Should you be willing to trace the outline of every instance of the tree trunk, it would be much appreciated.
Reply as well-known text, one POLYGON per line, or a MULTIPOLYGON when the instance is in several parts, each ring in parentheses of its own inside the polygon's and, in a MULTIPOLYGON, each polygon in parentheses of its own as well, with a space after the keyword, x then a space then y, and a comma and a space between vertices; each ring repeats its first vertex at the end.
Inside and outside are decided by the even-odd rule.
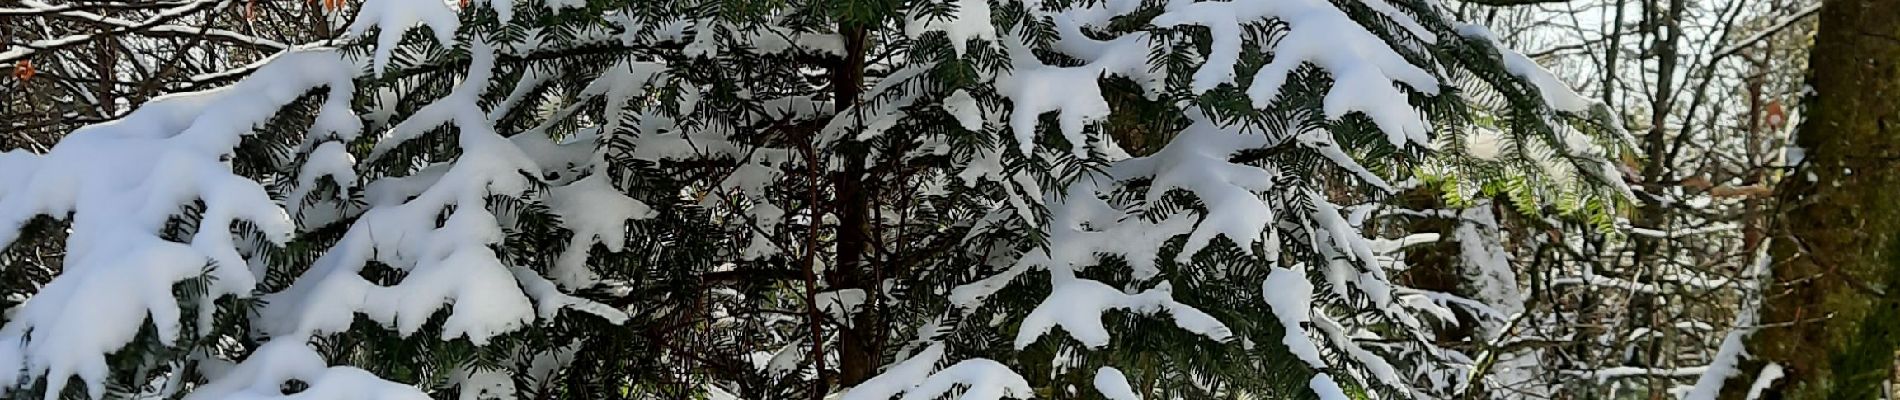
MULTIPOLYGON (((865 255, 870 249, 870 215, 873 206, 867 192, 873 189, 866 181, 866 143, 843 143, 839 147, 844 166, 834 179, 836 200, 835 207, 839 220, 836 245, 837 263, 828 282, 832 290, 860 289, 869 296, 879 296, 875 280, 877 264, 865 262, 865 255)), ((839 385, 848 387, 863 382, 876 374, 882 354, 879 337, 884 328, 875 310, 861 307, 848 317, 848 325, 839 329, 839 385)), ((854 118, 846 113, 861 100, 866 53, 869 49, 868 32, 864 25, 846 24, 839 29, 845 40, 846 56, 832 74, 832 81, 838 115, 833 118, 854 118)))
MULTIPOLYGON (((1655 38, 1651 43, 1657 66, 1655 74, 1656 86, 1650 106, 1651 112, 1650 126, 1644 137, 1644 153, 1647 157, 1641 171, 1645 192, 1656 196, 1643 202, 1635 221, 1636 226, 1667 232, 1672 231, 1669 205, 1662 201, 1667 186, 1675 184, 1679 178, 1674 172, 1669 124, 1676 100, 1682 23, 1686 9, 1686 0, 1658 0, 1648 4, 1645 11, 1645 24, 1655 38)), ((1669 239, 1634 235, 1628 279, 1643 284, 1654 284, 1655 266, 1669 257, 1673 250, 1669 239)), ((1631 294, 1627 318, 1622 321, 1630 324, 1629 331, 1648 330, 1666 334, 1670 329, 1657 294, 1637 292, 1631 294)), ((1639 350, 1618 362, 1617 366, 1635 366, 1643 368, 1662 368, 1664 338, 1660 334, 1634 339, 1638 343, 1618 343, 1618 347, 1628 346, 1639 350)), ((1663 393, 1667 381, 1656 376, 1645 376, 1643 381, 1652 397, 1663 393)))
MULTIPOLYGON (((1750 346, 1759 363, 1781 363, 1787 373, 1766 398, 1821 399, 1877 399, 1892 368, 1900 296, 1886 295, 1886 291, 1900 290, 1900 248, 1895 247, 1900 221, 1900 164, 1900 49, 1900 8, 1890 0, 1828 0, 1820 12, 1820 25, 1811 56, 1810 94, 1806 120, 1794 142, 1806 155, 1778 188, 1779 220, 1771 247, 1773 282, 1767 289, 1761 317, 1766 326, 1751 338, 1750 346)), ((1749 383, 1740 378, 1725 386, 1731 398, 1748 390, 1749 383)))

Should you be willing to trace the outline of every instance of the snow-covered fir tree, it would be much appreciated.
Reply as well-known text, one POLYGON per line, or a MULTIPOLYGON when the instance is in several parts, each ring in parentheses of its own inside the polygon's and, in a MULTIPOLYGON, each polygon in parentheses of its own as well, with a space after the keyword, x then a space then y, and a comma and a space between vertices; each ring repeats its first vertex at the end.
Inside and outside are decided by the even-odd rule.
POLYGON ((1499 337, 1520 304, 1490 208, 1474 207, 1459 216, 1466 276, 1486 293, 1475 300, 1396 286, 1388 275, 1397 241, 1367 227, 1400 192, 1426 187, 1461 205, 1508 197, 1521 212, 1600 216, 1628 195, 1609 160, 1625 140, 1612 112, 1576 94, 1528 59, 1501 47, 1485 28, 1451 21, 1436 0, 835 1, 325 0, 342 37, 299 46, 227 74, 243 77, 227 87, 158 97, 123 118, 78 129, 45 153, 0 153, 0 237, 11 308, 0 331, 0 380, 7 396, 24 398, 345 399, 501 398, 928 399, 1422 398, 1482 392, 1488 372, 1526 360, 1513 354, 1468 354, 1433 343, 1432 328, 1458 323, 1449 308, 1484 310, 1483 338, 1499 337))

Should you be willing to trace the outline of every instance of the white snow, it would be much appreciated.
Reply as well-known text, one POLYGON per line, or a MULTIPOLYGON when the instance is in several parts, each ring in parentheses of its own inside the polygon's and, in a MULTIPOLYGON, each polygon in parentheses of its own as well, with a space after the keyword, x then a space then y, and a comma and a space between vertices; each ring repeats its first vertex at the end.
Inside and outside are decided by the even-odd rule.
POLYGON ((394 50, 399 47, 404 32, 417 25, 427 25, 442 46, 452 46, 456 43, 455 33, 459 28, 459 18, 451 0, 365 0, 360 5, 354 21, 346 30, 350 35, 359 36, 366 34, 371 27, 379 30, 373 56, 373 71, 379 76, 384 73, 394 50))
POLYGON ((1490 161, 1499 160, 1504 150, 1504 133, 1492 128, 1481 126, 1475 126, 1472 132, 1465 138, 1466 154, 1481 160, 1490 161))
MULTIPOLYGON (((1682 397, 1689 400, 1716 399, 1728 378, 1739 373, 1736 368, 1747 353, 1743 341, 1758 328, 1758 310, 1763 299, 1763 282, 1771 282, 1771 263, 1773 259, 1768 253, 1767 242, 1757 247, 1755 259, 1744 273, 1747 288, 1732 329, 1724 338, 1708 365, 1700 372, 1695 386, 1682 397)), ((1761 372, 1762 377, 1781 374, 1780 367, 1771 365, 1761 372), (1774 372, 1768 371, 1771 366, 1774 372)), ((1763 385, 1758 379, 1757 385, 1763 385)))
POLYGON ((936 399, 955 389, 961 389, 962 393, 957 400, 996 400, 1005 398, 1018 399, 1028 399, 1033 397, 1034 393, 1024 378, 997 362, 985 359, 970 359, 955 364, 934 373, 928 378, 906 392, 902 400, 923 400, 936 399))
POLYGON ((982 111, 978 103, 966 90, 956 90, 943 101, 942 108, 956 119, 961 127, 968 131, 981 132, 984 126, 983 122, 982 111))
POLYGON ((1453 233, 1460 246, 1460 253, 1463 266, 1459 272, 1470 286, 1478 289, 1474 299, 1506 315, 1512 315, 1525 311, 1524 296, 1520 293, 1516 273, 1509 262, 1508 253, 1501 244, 1496 218, 1488 201, 1484 201, 1462 211, 1460 215, 1460 224, 1453 233))
MULTIPOLYGON (((1025 50, 1011 52, 1018 65, 1007 75, 997 77, 998 93, 1012 100, 1014 109, 1010 115, 1009 125, 1014 133, 1021 153, 1028 155, 1035 146, 1036 126, 1041 113, 1057 111, 1061 134, 1072 143, 1072 153, 1082 157, 1086 155, 1083 130, 1086 125, 1102 120, 1110 111, 1107 103, 1101 96, 1097 81, 1101 68, 1082 67, 1064 68, 1043 65, 1025 50)), ((1011 49, 1021 48, 1020 39, 1011 37, 1011 49)))
POLYGON ((918 38, 929 32, 937 31, 944 32, 958 55, 965 55, 969 40, 975 39, 993 43, 997 37, 996 31, 991 22, 991 12, 989 0, 954 0, 955 4, 954 9, 949 16, 922 15, 920 11, 913 10, 905 29, 906 34, 912 38, 918 38))
POLYGON ((1343 350, 1346 356, 1362 364, 1365 370, 1370 373, 1373 380, 1386 385, 1403 390, 1408 390, 1412 387, 1400 377, 1396 368, 1382 357, 1365 349, 1352 339, 1345 327, 1335 320, 1321 313, 1315 317, 1313 325, 1323 332, 1333 348, 1343 350))
POLYGON ((597 280, 586 264, 590 249, 598 243, 613 252, 623 251, 628 238, 625 224, 631 220, 651 218, 656 214, 645 204, 629 197, 609 184, 607 174, 595 173, 572 183, 552 188, 547 197, 547 205, 573 233, 573 237, 557 258, 553 273, 556 281, 569 289, 590 286, 597 280))
MULTIPOLYGON (((733 246, 735 258, 758 259, 781 251, 770 239, 782 221, 834 222, 769 203, 796 156, 731 136, 758 112, 704 122, 691 115, 711 113, 710 89, 668 74, 668 57, 626 56, 606 68, 565 104, 550 105, 541 123, 521 132, 498 132, 495 123, 568 74, 531 67, 496 101, 497 50, 482 32, 466 32, 469 43, 456 43, 461 11, 490 6, 506 25, 514 15, 515 0, 364 0, 344 40, 375 42, 367 62, 331 50, 295 47, 221 30, 198 33, 293 50, 264 62, 230 88, 158 98, 121 120, 80 129, 46 154, 0 153, 0 248, 18 238, 22 224, 40 215, 73 218, 64 271, 12 313, 0 332, 0 382, 48 380, 50 400, 76 375, 95 399, 105 393, 105 356, 126 345, 148 320, 167 345, 179 339, 182 300, 206 306, 225 296, 252 296, 266 263, 249 257, 267 243, 283 244, 302 229, 341 228, 343 236, 255 314, 253 335, 266 344, 231 369, 205 355, 207 383, 187 399, 427 399, 420 389, 326 362, 308 343, 319 336, 347 331, 360 315, 406 337, 445 314, 440 340, 468 340, 475 346, 570 310, 619 324, 630 311, 570 294, 603 283, 589 258, 594 249, 625 251, 633 221, 656 217, 655 209, 629 195, 606 169, 609 160, 731 161, 731 172, 678 195, 762 229, 733 246), (368 116, 355 115, 353 78, 421 60, 396 60, 404 32, 425 24, 442 48, 467 47, 470 67, 450 92, 397 120, 397 90, 374 92, 368 116), (226 156, 281 107, 316 88, 328 88, 312 126, 280 165, 288 198, 272 199, 262 184, 233 173, 226 156), (516 215, 489 210, 495 198, 544 204, 573 235, 556 255, 545 273, 497 254, 516 215), (460 154, 451 160, 394 160, 415 164, 389 172, 361 167, 426 134, 447 132, 460 154), (192 201, 204 201, 203 219, 183 244, 158 235, 167 220, 192 201), (210 297, 174 299, 170 285, 205 274, 216 278, 210 297), (369 267, 400 271, 391 285, 363 278, 369 267), (378 130, 366 155, 357 146, 365 118, 378 130), (235 236, 229 228, 240 220, 257 226, 261 237, 235 236), (680 95, 676 111, 652 107, 672 88, 680 95), (292 379, 310 384, 302 393, 284 395, 279 388, 292 379), (316 187, 328 180, 344 192, 318 197, 316 187), (584 126, 571 134, 554 126, 568 120, 584 126), (631 150, 598 146, 622 138, 631 150)), ((1378 262, 1393 247, 1361 237, 1366 208, 1346 217, 1321 188, 1287 186, 1290 171, 1231 162, 1237 153, 1288 144, 1310 149, 1365 184, 1392 193, 1394 186, 1323 131, 1285 132, 1225 124, 1182 102, 1189 125, 1155 153, 1135 158, 1095 125, 1111 113, 1099 81, 1129 78, 1152 100, 1163 94, 1170 72, 1149 60, 1161 40, 1145 31, 1103 37, 1109 22, 1142 8, 1142 0, 1111 0, 1064 7, 1031 0, 1023 9, 1053 28, 1054 42, 1032 43, 1025 31, 998 32, 989 0, 952 0, 948 17, 905 11, 905 36, 944 32, 959 57, 995 48, 1007 56, 1007 68, 978 68, 976 85, 926 93, 913 87, 942 61, 893 54, 862 102, 834 115, 830 99, 794 96, 763 100, 765 117, 825 122, 817 145, 881 138, 922 142, 915 154, 951 155, 952 168, 921 178, 934 191, 956 180, 984 196, 971 225, 1045 232, 1043 246, 1004 250, 981 261, 1002 271, 944 293, 967 313, 1016 279, 1048 279, 1050 293, 1019 323, 1013 345, 1023 349, 1058 328, 1090 350, 1114 341, 1102 317, 1111 310, 1171 319, 1178 328, 1217 341, 1255 345, 1206 312, 1177 300, 1161 256, 1172 240, 1183 239, 1173 267, 1189 268, 1204 249, 1229 245, 1275 265, 1260 287, 1290 353, 1317 370, 1308 387, 1324 399, 1347 399, 1335 377, 1408 388, 1394 365, 1358 342, 1375 336, 1352 318, 1334 319, 1316 299, 1312 279, 1327 279, 1338 298, 1368 298, 1376 311, 1417 329, 1411 310, 1445 315, 1453 304, 1502 315, 1522 311, 1522 300, 1488 207, 1464 210, 1457 233, 1468 277, 1488 287, 1475 300, 1419 291, 1395 291, 1378 262), (895 137, 910 111, 938 107, 967 132, 1014 138, 964 153, 941 138, 895 137), (1040 167, 1079 158, 1101 165, 1048 189, 1050 171, 1011 171, 1025 159, 1040 167), (1125 262, 1132 282, 1121 287, 1076 275, 1113 257, 1125 262), (1280 269, 1280 247, 1310 244, 1327 262, 1280 269), (1040 118, 1051 111, 1066 149, 1038 148, 1040 118), (1183 191, 1201 206, 1155 215, 1152 208, 1183 191), (1320 345, 1354 366, 1328 365, 1320 345), (1046 65, 1050 54, 1074 63, 1046 65)), ((1407 94, 1440 94, 1440 77, 1399 54, 1440 39, 1388 0, 1359 0, 1410 36, 1388 45, 1327 0, 1166 2, 1153 26, 1204 26, 1214 37, 1187 84, 1194 95, 1240 83, 1235 71, 1245 50, 1273 54, 1243 90, 1257 109, 1274 105, 1294 71, 1310 64, 1333 77, 1320 111, 1331 120, 1356 112, 1370 119, 1393 145, 1428 145, 1428 125, 1407 94), (1286 29, 1274 39, 1247 46, 1242 30, 1269 23, 1286 29)), ((842 395, 842 399, 1028 398, 1035 394, 1025 378, 994 360, 975 358, 937 368, 960 355, 933 339, 941 321, 926 325, 904 351, 923 349, 842 395)), ((712 18, 656 21, 610 12, 625 32, 581 31, 587 41, 642 45, 645 37, 679 44, 690 59, 727 58, 731 43, 772 55, 843 54, 839 35, 788 28, 775 15, 758 24, 733 24, 712 18)), ((1583 112, 1594 106, 1526 57, 1500 49, 1505 66, 1534 85, 1556 111, 1583 112)), ((831 289, 816 293, 815 307, 842 322, 872 299, 894 300, 888 284, 875 290, 831 289)), ((506 397, 515 390, 509 373, 462 368, 452 372, 466 399, 506 397)), ((811 339, 794 337, 752 355, 761 370, 794 375, 811 339)), ((1120 369, 1095 369, 1093 389, 1111 400, 1141 399, 1120 369)), ((515 356, 543 376, 574 357, 571 349, 515 356)), ((1725 375, 1739 353, 1726 344, 1703 380, 1725 375)), ((1586 137, 1566 131, 1566 153, 1601 157, 1586 137)), ((551 38, 532 30, 526 42, 500 45, 503 53, 539 49, 551 38)), ((541 0, 538 5, 561 12, 585 8, 581 0, 541 0)), ((1501 149, 1479 137, 1469 151, 1493 159, 1501 149)), ((1481 28, 1465 26, 1462 37, 1495 41, 1481 28)), ((120 26, 133 22, 73 13, 77 17, 120 26)), ((990 322, 992 329, 1011 321, 992 311, 990 322)), ((717 384, 706 385, 715 396, 735 397, 717 384)), ((831 159, 821 169, 864 161, 831 159)), ((26 55, 11 47, 0 58, 26 55)))
POLYGON ((956 398, 960 400, 996 400, 1004 398, 1027 399, 1034 395, 1026 380, 1000 363, 985 359, 973 359, 962 361, 940 370, 934 368, 943 355, 944 344, 934 343, 922 352, 892 366, 884 372, 845 392, 839 400, 886 400, 902 393, 902 400, 922 400, 937 399, 949 392, 960 389, 962 394, 956 398))
MULTIPOLYGON (((1224 236, 1238 244, 1242 251, 1251 254, 1255 243, 1264 240, 1271 230, 1266 228, 1276 217, 1276 211, 1259 197, 1258 193, 1272 191, 1277 173, 1273 170, 1231 163, 1228 157, 1243 149, 1263 147, 1270 143, 1264 133, 1249 129, 1223 127, 1196 115, 1193 124, 1153 155, 1129 160, 1113 167, 1115 175, 1131 177, 1153 176, 1147 195, 1148 202, 1158 202, 1166 192, 1177 188, 1189 190, 1206 206, 1207 214, 1189 236, 1186 244, 1176 261, 1185 261, 1209 244, 1215 236, 1224 236)), ((1277 246, 1268 245, 1269 252, 1277 246)))
POLYGON ((1122 372, 1116 368, 1104 366, 1098 369, 1093 382, 1094 386, 1106 400, 1142 400, 1130 385, 1122 372))
POLYGON ((1317 374, 1309 380, 1309 388, 1315 392, 1321 400, 1348 400, 1352 398, 1347 396, 1334 380, 1329 375, 1323 374, 1317 374))
MULTIPOLYGON (((27 167, 0 175, 0 182, 14 186, 0 190, 0 247, 16 239, 24 222, 37 215, 63 217, 71 212, 73 224, 62 273, 19 307, 0 332, 0 370, 26 370, 28 377, 48 380, 48 399, 55 398, 70 376, 78 375, 94 397, 104 394, 105 356, 131 341, 149 314, 162 342, 171 343, 178 336, 180 311, 171 284, 200 275, 209 262, 209 274, 215 278, 209 297, 248 296, 257 279, 243 255, 251 251, 252 240, 233 236, 231 225, 238 220, 253 223, 266 241, 282 244, 294 230, 290 218, 257 183, 235 174, 220 158, 232 152, 243 136, 309 89, 328 86, 328 97, 319 112, 349 114, 353 65, 332 50, 305 50, 278 55, 236 85, 210 91, 162 96, 122 119, 82 128, 61 141, 46 156, 6 153, 0 163, 27 167), (198 228, 186 244, 168 241, 158 235, 168 217, 196 199, 206 203, 198 228), (68 318, 79 312, 95 318, 68 318)), ((315 130, 350 137, 353 125, 336 123, 339 117, 319 117, 315 130)))
POLYGON ((463 155, 428 183, 411 199, 396 204, 389 199, 375 204, 353 223, 348 232, 287 290, 267 296, 272 300, 263 315, 267 331, 277 336, 298 337, 347 329, 355 313, 360 312, 406 335, 417 331, 437 310, 447 306, 452 310, 442 332, 444 340, 463 336, 480 345, 499 333, 511 331, 534 319, 537 312, 512 273, 488 245, 499 243, 502 233, 495 216, 485 209, 487 195, 521 196, 528 188, 522 172, 538 176, 539 167, 514 144, 496 134, 477 102, 494 65, 491 47, 478 43, 473 46, 469 78, 443 99, 424 107, 383 136, 397 142, 447 122, 456 125, 463 155), (371 259, 409 272, 402 282, 392 287, 375 286, 357 274, 371 259), (438 229, 435 221, 444 209, 459 204, 451 211, 438 229))
POLYGON ((646 94, 645 88, 650 80, 661 77, 665 70, 665 64, 650 62, 623 62, 607 69, 598 78, 583 89, 580 98, 587 98, 604 95, 608 109, 603 117, 606 122, 602 136, 610 136, 617 133, 628 101, 646 94))
POLYGON ((614 324, 623 323, 629 317, 625 312, 594 301, 569 295, 559 291, 555 284, 542 277, 530 269, 522 267, 512 267, 510 270, 519 282, 524 292, 537 303, 536 314, 541 319, 552 320, 560 309, 569 308, 596 315, 614 324))
POLYGON ((828 291, 814 294, 816 305, 819 309, 834 318, 849 326, 850 316, 858 312, 866 300, 866 292, 862 289, 844 289, 840 290, 828 291))
POLYGON ((1489 29, 1479 25, 1469 24, 1462 24, 1458 26, 1459 34, 1474 39, 1490 42, 1497 51, 1507 70, 1513 74, 1525 79, 1536 87, 1546 103, 1556 110, 1581 113, 1586 112, 1597 103, 1593 100, 1581 96, 1549 71, 1523 55, 1504 46, 1489 29))
POLYGON ((455 376, 451 383, 457 383, 461 387, 460 400, 507 400, 515 398, 516 390, 512 376, 505 370, 469 370, 455 376))
MULTIPOLYGON (((859 130, 854 140, 864 141, 878 136, 892 127, 908 114, 902 110, 915 102, 921 95, 920 91, 912 90, 887 100, 874 102, 861 102, 840 113, 838 118, 832 118, 824 128, 821 144, 834 142, 848 131, 855 129, 859 130)), ((933 65, 926 63, 921 63, 903 68, 883 78, 863 93, 866 98, 875 98, 882 97, 899 86, 910 82, 929 70, 933 65)))
POLYGON ((264 400, 269 399, 330 400, 426 400, 431 398, 412 386, 383 380, 366 371, 351 367, 329 367, 315 350, 300 343, 283 340, 274 340, 263 345, 229 374, 193 391, 185 400, 264 400), (309 386, 306 390, 289 395, 283 394, 282 386, 292 380, 302 381, 309 386))
POLYGON ((937 363, 942 357, 945 346, 941 343, 934 343, 923 351, 891 366, 882 373, 852 388, 843 395, 839 400, 884 400, 907 391, 928 379, 935 369, 937 363))
POLYGON ((1784 368, 1776 363, 1769 363, 1763 367, 1747 393, 1745 399, 1750 400, 1754 400, 1760 398, 1764 391, 1773 385, 1777 381, 1785 376, 1784 368))
POLYGON ((1177 326, 1190 332, 1201 334, 1217 341, 1224 341, 1232 336, 1231 330, 1213 317, 1192 307, 1172 300, 1168 291, 1163 288, 1152 289, 1136 294, 1126 294, 1098 281, 1075 278, 1059 280, 1049 296, 1037 308, 1024 318, 1015 342, 1016 348, 1021 349, 1033 343, 1053 327, 1059 326, 1067 333, 1090 348, 1101 348, 1109 343, 1110 334, 1100 318, 1107 310, 1122 309, 1142 314, 1153 314, 1165 311, 1171 314, 1177 326))
POLYGON ((341 202, 332 200, 347 199, 358 178, 354 168, 356 160, 354 156, 348 153, 342 141, 326 141, 309 152, 298 176, 297 184, 287 199, 286 210, 292 216, 302 217, 303 227, 308 228, 325 225, 340 216, 343 211, 341 202), (310 199, 309 197, 318 185, 319 179, 327 179, 337 185, 342 191, 337 199, 310 199), (305 201, 313 201, 321 213, 312 215, 305 207, 305 201))
POLYGON ((1359 178, 1364 182, 1377 188, 1387 193, 1391 193, 1395 191, 1391 185, 1383 178, 1371 172, 1343 151, 1341 147, 1332 139, 1331 133, 1321 130, 1304 131, 1297 136, 1298 141, 1307 147, 1315 150, 1338 166, 1359 178))
POLYGON ((1350 112, 1360 112, 1372 119, 1394 145, 1403 146, 1408 140, 1423 145, 1429 142, 1423 119, 1394 85, 1401 83, 1423 94, 1438 94, 1440 82, 1435 76, 1406 60, 1384 42, 1326 0, 1286 0, 1266 2, 1200 2, 1169 5, 1168 12, 1153 19, 1157 26, 1201 25, 1213 32, 1212 50, 1203 66, 1194 75, 1192 89, 1199 93, 1223 84, 1232 84, 1242 44, 1241 24, 1268 19, 1277 19, 1289 24, 1289 32, 1272 43, 1273 60, 1257 72, 1247 93, 1257 107, 1264 108, 1276 99, 1289 74, 1302 65, 1311 63, 1329 72, 1335 83, 1324 99, 1323 110, 1328 118, 1337 119, 1350 112))
POLYGON ((1315 368, 1322 368, 1327 364, 1321 359, 1318 347, 1306 334, 1305 326, 1310 320, 1311 304, 1313 287, 1304 274, 1302 265, 1291 269, 1274 268, 1262 285, 1263 296, 1284 329, 1282 342, 1296 357, 1315 368))

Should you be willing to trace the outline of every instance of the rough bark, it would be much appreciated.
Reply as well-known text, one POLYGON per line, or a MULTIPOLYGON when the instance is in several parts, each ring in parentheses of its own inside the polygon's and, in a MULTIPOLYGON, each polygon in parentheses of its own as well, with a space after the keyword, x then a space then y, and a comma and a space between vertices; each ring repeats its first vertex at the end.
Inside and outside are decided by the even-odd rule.
MULTIPOLYGON (((1816 399, 1877 398, 1892 368, 1900 296, 1885 294, 1900 287, 1899 239, 1900 201, 1892 196, 1900 191, 1900 134, 1900 6, 1889 0, 1830 0, 1822 7, 1819 31, 1812 53, 1807 117, 1794 142, 1806 155, 1778 188, 1779 211, 1771 248, 1773 279, 1761 312, 1765 326, 1750 339, 1756 367, 1768 362, 1780 363, 1788 373, 1765 398, 1816 399)), ((1729 398, 1747 392, 1751 377, 1738 377, 1725 386, 1729 398)))
MULTIPOLYGON (((1657 66, 1655 73, 1656 86, 1650 106, 1650 126, 1644 136, 1644 153, 1647 157, 1641 171, 1646 192, 1652 194, 1666 193, 1666 187, 1678 180, 1669 156, 1680 146, 1672 146, 1671 134, 1680 136, 1687 133, 1668 128, 1677 98, 1682 23, 1687 5, 1685 0, 1655 0, 1646 3, 1644 8, 1646 29, 1655 37, 1651 43, 1657 66)), ((1671 330, 1657 295, 1649 293, 1632 293, 1626 322, 1630 331, 1643 330, 1659 331, 1664 335, 1652 335, 1638 339, 1639 343, 1617 343, 1640 349, 1628 362, 1644 368, 1662 368, 1664 336, 1671 330)), ((1653 284, 1654 268, 1661 260, 1667 260, 1674 250, 1669 239, 1635 236, 1631 263, 1631 279, 1642 284, 1653 284)), ((1638 227, 1670 231, 1670 207, 1658 198, 1644 200, 1635 221, 1638 227)), ((1669 381, 1656 376, 1645 376, 1644 381, 1650 394, 1662 394, 1669 381)))
MULTIPOLYGON (((844 166, 833 180, 836 198, 834 207, 839 219, 837 238, 837 263, 829 282, 832 290, 859 289, 868 294, 876 294, 874 263, 865 263, 865 256, 870 247, 870 214, 873 210, 868 193, 865 143, 847 143, 840 146, 844 166)), ((849 317, 849 323, 839 329, 839 385, 854 386, 875 375, 882 353, 878 338, 883 329, 875 310, 859 310, 849 317)), ((838 118, 853 118, 844 113, 861 100, 866 54, 869 48, 868 32, 862 25, 848 24, 839 29, 845 40, 846 56, 831 74, 838 118)))

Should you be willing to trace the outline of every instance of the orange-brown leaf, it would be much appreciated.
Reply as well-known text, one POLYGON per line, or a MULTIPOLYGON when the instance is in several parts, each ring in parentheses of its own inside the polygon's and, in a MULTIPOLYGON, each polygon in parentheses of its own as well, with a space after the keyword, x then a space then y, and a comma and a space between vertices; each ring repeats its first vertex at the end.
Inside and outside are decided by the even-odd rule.
POLYGON ((16 78, 22 81, 30 80, 35 75, 36 71, 30 60, 21 60, 16 63, 13 73, 16 78))

